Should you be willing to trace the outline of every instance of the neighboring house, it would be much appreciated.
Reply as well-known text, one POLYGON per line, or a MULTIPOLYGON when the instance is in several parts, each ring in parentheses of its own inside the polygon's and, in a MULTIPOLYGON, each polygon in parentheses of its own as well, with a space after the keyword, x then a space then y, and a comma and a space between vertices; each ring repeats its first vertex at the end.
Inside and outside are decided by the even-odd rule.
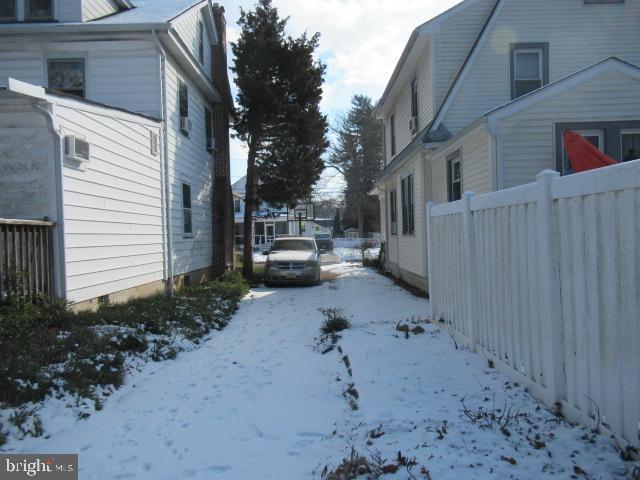
MULTIPOLYGON (((296 213, 299 209, 292 209, 270 205, 263 201, 253 213, 253 247, 257 250, 268 248, 276 237, 284 235, 302 235, 311 236, 317 233, 331 233, 331 229, 324 226, 313 217, 313 209, 307 204, 299 206, 307 212, 303 220, 298 219, 296 213)), ((244 244, 244 224, 246 185, 246 177, 243 177, 232 185, 235 225, 235 243, 238 248, 244 244)))
POLYGON ((640 0, 467 0, 417 28, 412 34, 382 97, 377 116, 384 122, 385 166, 374 192, 381 200, 382 234, 387 247, 387 266, 393 274, 427 291, 426 203, 459 200, 464 191, 483 193, 532 182, 540 171, 549 168, 569 174, 561 134, 568 129, 576 130, 619 162, 629 158, 640 149, 640 84, 636 65, 640 65, 640 0))
POLYGON ((37 128, 35 139, 24 133, 25 149, 33 158, 29 167, 21 170, 21 175, 0 178, 0 218, 52 218, 59 246, 56 280, 58 294, 78 304, 100 298, 121 298, 173 287, 174 282, 191 281, 221 273, 232 264, 233 222, 229 169, 228 128, 232 105, 227 75, 224 9, 206 0, 4 0, 0 2, 0 78, 13 78, 47 90, 9 80, 0 103, 1 112, 10 112, 15 102, 23 106, 29 119, 24 126, 5 116, 0 128, 0 171, 10 165, 11 139, 16 127, 37 128), (60 177, 41 178, 37 163, 48 172, 55 167, 51 151, 35 154, 37 140, 52 145, 70 134, 89 143, 91 159, 80 168, 61 154, 60 177), (15 210, 17 202, 13 192, 23 187, 32 194, 38 207, 15 210), (54 201, 45 195, 47 191, 59 191, 54 201), (42 133, 49 120, 50 137, 42 133))

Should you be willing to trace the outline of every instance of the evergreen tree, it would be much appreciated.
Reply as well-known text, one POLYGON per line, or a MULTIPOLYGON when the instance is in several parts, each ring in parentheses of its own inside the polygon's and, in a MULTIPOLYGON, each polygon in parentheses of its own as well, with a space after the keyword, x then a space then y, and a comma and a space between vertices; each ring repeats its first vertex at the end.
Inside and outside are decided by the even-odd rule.
POLYGON ((333 233, 335 237, 336 236, 343 233, 342 223, 341 220, 340 209, 336 208, 334 219, 333 233))
POLYGON ((238 138, 245 142, 248 147, 244 225, 243 273, 248 280, 253 278, 252 225, 253 213, 260 200, 276 205, 294 205, 298 200, 310 197, 313 184, 317 182, 324 167, 321 157, 327 147, 326 135, 328 128, 326 119, 319 110, 325 66, 313 59, 313 54, 318 45, 319 34, 309 37, 305 34, 295 39, 285 34, 287 19, 281 19, 271 0, 260 0, 253 11, 241 10, 240 25, 241 31, 238 41, 231 44, 236 63, 232 69, 238 89, 235 130, 238 138))
POLYGON ((379 230, 380 222, 379 202, 377 198, 367 194, 376 186, 376 181, 383 167, 382 144, 383 144, 382 129, 375 116, 375 107, 370 98, 362 95, 356 95, 352 98, 350 110, 343 116, 338 119, 337 125, 334 129, 337 135, 337 139, 334 145, 328 162, 330 166, 342 173, 346 182, 345 196, 344 225, 353 225, 357 227, 361 237, 367 232, 379 230))

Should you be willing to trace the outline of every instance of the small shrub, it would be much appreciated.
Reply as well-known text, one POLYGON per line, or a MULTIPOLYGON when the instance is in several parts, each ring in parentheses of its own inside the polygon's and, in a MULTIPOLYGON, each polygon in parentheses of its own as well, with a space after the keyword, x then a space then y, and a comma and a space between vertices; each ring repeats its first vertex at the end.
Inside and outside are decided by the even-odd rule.
POLYGON ((3 430, 3 426, 4 425, 0 424, 0 447, 4 446, 7 442, 7 435, 5 431, 3 430))
POLYGON ((331 334, 347 329, 352 328, 350 323, 341 313, 339 309, 333 308, 320 309, 324 316, 326 316, 321 328, 322 333, 327 335, 331 334))
POLYGON ((29 436, 36 437, 42 436, 44 432, 41 419, 37 413, 37 407, 29 408, 23 406, 15 411, 10 415, 9 420, 21 433, 23 437, 29 436))

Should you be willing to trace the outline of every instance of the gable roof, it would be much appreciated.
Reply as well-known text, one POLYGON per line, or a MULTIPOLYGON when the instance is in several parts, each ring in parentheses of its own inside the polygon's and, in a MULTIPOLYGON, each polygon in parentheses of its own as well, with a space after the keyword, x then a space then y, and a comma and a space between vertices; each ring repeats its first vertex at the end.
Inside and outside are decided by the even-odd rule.
POLYGON ((481 116, 493 123, 518 113, 558 94, 569 90, 605 73, 613 71, 623 74, 635 79, 640 80, 640 67, 634 65, 624 61, 616 57, 610 57, 604 60, 582 69, 572 74, 550 83, 540 88, 509 102, 491 110, 481 116))
POLYGON ((199 6, 204 6, 209 0, 131 0, 133 8, 105 17, 94 20, 86 23, 97 24, 123 24, 168 23, 175 19, 192 8, 199 6))
POLYGON ((471 6, 480 0, 464 0, 442 13, 415 28, 411 34, 399 59, 381 98, 377 112, 379 118, 385 108, 387 101, 390 97, 398 80, 402 76, 404 68, 412 63, 408 60, 415 55, 420 52, 420 47, 424 48, 429 37, 438 32, 442 23, 471 6))
POLYGON ((469 53, 462 65, 448 91, 438 111, 434 117, 432 124, 433 130, 438 129, 454 98, 462 84, 468 72, 489 35, 496 20, 506 0, 497 0, 493 8, 469 53))

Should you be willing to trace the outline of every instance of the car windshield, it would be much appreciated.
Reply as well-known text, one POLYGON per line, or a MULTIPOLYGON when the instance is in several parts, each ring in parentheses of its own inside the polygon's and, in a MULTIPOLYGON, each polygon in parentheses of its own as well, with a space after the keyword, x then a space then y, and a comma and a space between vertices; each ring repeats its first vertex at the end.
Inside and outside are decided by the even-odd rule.
POLYGON ((298 239, 285 239, 281 240, 276 240, 273 244, 271 248, 271 252, 287 250, 292 251, 311 251, 315 250, 314 242, 312 240, 298 239))

